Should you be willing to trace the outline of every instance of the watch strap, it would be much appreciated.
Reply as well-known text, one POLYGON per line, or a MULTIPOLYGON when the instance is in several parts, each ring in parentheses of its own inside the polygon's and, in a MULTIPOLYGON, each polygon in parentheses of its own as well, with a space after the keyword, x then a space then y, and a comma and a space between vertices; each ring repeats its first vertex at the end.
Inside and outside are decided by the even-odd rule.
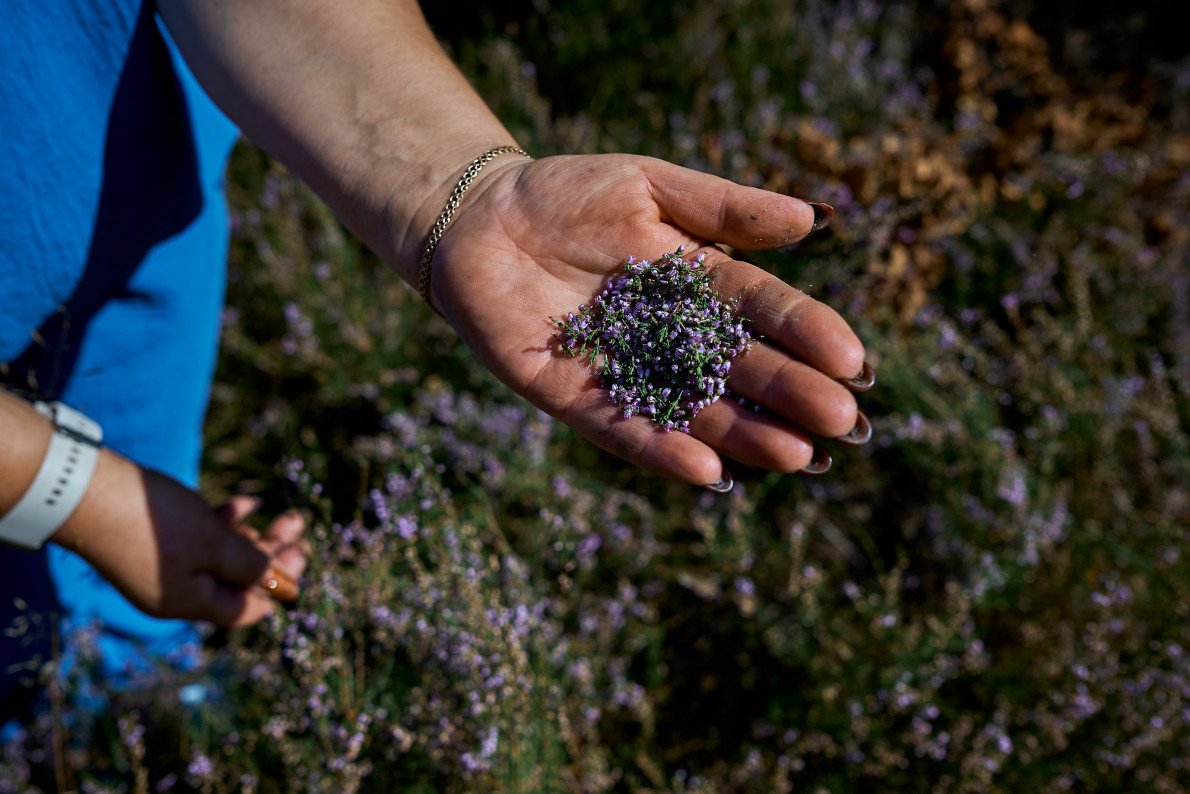
POLYGON ((98 458, 103 435, 99 425, 82 414, 61 403, 36 403, 33 407, 55 423, 55 430, 41 466, 32 483, 14 507, 0 519, 0 540, 31 550, 39 548, 76 510, 91 480, 98 458))

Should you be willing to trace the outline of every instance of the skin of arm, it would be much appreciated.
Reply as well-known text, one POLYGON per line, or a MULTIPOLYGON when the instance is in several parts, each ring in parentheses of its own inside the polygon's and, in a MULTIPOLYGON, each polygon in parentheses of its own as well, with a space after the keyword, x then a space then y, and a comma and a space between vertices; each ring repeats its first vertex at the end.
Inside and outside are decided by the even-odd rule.
MULTIPOLYGON (((355 233, 408 282, 414 283, 422 245, 464 165, 486 149, 516 142, 449 59, 428 28, 416 1, 340 3, 320 0, 244 2, 233 0, 166 0, 157 4, 169 30, 203 87, 246 134, 308 183, 355 233)), ((510 163, 507 159, 489 165, 491 172, 510 163)))
MULTIPOLYGON (((234 529, 246 519, 252 505, 240 498, 214 511, 195 493, 170 478, 137 466, 107 448, 101 450, 94 475, 77 509, 50 539, 77 552, 115 584, 128 599, 148 614, 210 621, 227 627, 255 622, 274 609, 274 603, 257 584, 272 563, 298 576, 305 565, 305 553, 299 542, 303 521, 296 515, 281 516, 256 543, 234 529)), ((23 399, 0 389, 0 515, 7 513, 20 499, 37 474, 54 431, 52 424, 23 399)))
MULTIPOLYGON (((436 306, 485 365, 519 394, 609 451, 650 470, 694 484, 716 483, 726 474, 720 454, 779 471, 797 471, 815 455, 815 438, 842 437, 859 424, 856 400, 840 380, 854 377, 864 365, 864 347, 839 314, 756 267, 729 258, 713 242, 751 250, 789 245, 811 232, 816 212, 805 201, 739 185, 650 158, 613 154, 552 157, 534 161, 508 154, 490 163, 470 190, 434 255, 430 294, 436 306), (768 410, 758 415, 722 399, 698 415, 687 433, 662 434, 644 418, 621 419, 582 362, 553 354, 548 316, 564 316, 592 297, 629 256, 654 257, 681 246, 719 269, 715 287, 766 337, 732 366, 733 389, 768 410)), ((157 7, 192 70, 215 101, 258 144, 310 184, 353 231, 408 282, 413 283, 430 228, 467 163, 491 147, 516 143, 439 47, 414 0, 253 0, 161 0, 157 7)))
POLYGON ((52 424, 28 403, 5 391, 0 389, 0 515, 6 514, 18 501, 32 483, 48 448, 53 430, 52 424))

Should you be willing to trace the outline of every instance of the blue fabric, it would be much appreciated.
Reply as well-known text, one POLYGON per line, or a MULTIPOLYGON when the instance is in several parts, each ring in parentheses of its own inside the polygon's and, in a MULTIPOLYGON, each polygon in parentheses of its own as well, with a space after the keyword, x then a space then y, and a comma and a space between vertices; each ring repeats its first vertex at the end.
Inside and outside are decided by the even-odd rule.
MULTIPOLYGON (((5 379, 46 399, 63 399, 103 425, 106 445, 134 460, 192 485, 197 484, 202 425, 217 348, 218 320, 223 298, 228 225, 221 183, 236 130, 203 93, 163 33, 150 5, 134 0, 47 0, 6 5, 0 40, 0 362, 8 363, 5 379)), ((79 557, 53 545, 35 554, 0 547, 0 629, 22 614, 62 611, 66 627, 96 620, 102 623, 99 645, 110 673, 144 667, 146 654, 163 655, 197 639, 190 623, 152 619, 136 610, 79 557)), ((17 641, 0 634, 0 701, 13 684, 12 667, 47 648, 28 633, 17 641)))

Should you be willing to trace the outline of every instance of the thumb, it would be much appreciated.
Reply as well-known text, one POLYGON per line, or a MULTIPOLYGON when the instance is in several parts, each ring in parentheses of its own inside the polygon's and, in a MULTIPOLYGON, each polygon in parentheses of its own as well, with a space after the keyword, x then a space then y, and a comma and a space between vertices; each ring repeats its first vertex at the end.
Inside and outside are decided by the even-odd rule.
POLYGON ((811 232, 826 227, 834 214, 834 208, 820 202, 810 202, 760 189, 736 184, 726 179, 685 168, 660 160, 647 158, 642 168, 662 215, 661 219, 709 242, 722 243, 748 250, 775 248, 793 244, 811 232))

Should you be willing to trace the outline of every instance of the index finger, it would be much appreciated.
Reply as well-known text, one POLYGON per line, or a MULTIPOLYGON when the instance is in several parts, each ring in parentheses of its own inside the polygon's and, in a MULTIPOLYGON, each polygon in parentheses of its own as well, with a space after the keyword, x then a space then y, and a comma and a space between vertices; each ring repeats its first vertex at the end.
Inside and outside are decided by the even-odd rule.
POLYGON ((731 258, 717 248, 709 247, 699 252, 706 253, 705 262, 715 269, 715 290, 736 307, 739 315, 751 322, 753 333, 768 337, 769 341, 793 357, 835 379, 852 379, 864 370, 865 347, 845 320, 834 310, 762 269, 731 258))
POLYGON ((643 158, 640 162, 657 205, 661 220, 703 239, 719 243, 725 243, 748 250, 771 249, 793 244, 807 235, 828 225, 835 212, 833 208, 821 202, 809 201, 731 182, 722 178, 651 158, 643 158))

